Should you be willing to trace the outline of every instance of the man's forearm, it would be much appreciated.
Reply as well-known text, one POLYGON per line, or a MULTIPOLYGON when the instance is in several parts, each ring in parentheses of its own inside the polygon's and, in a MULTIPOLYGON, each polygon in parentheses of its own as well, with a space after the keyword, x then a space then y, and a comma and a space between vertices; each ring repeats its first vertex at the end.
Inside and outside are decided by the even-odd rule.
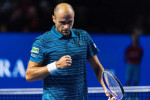
POLYGON ((39 80, 44 78, 50 74, 48 71, 47 66, 43 66, 41 67, 33 67, 29 69, 27 69, 26 75, 26 79, 28 82, 35 81, 39 80))
POLYGON ((98 80, 104 88, 105 90, 105 86, 102 79, 102 73, 104 70, 104 69, 101 64, 99 66, 98 64, 95 70, 94 68, 94 71, 98 80))
POLYGON ((93 69, 98 80, 104 88, 105 88, 102 78, 102 73, 104 70, 104 69, 99 60, 98 59, 98 58, 95 54, 92 58, 88 59, 88 61, 93 69))

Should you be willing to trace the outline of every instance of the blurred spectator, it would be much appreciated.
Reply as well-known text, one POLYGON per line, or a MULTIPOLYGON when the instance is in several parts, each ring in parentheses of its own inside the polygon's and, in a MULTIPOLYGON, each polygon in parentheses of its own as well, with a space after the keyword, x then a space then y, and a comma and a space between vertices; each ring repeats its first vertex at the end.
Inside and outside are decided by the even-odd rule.
POLYGON ((50 30, 50 26, 51 28, 53 24, 52 18, 53 17, 49 15, 52 15, 53 11, 53 4, 48 2, 47 0, 41 0, 38 5, 38 10, 39 14, 38 12, 40 26, 40 30, 38 31, 45 31, 50 30))
POLYGON ((133 81, 133 85, 136 86, 139 84, 140 76, 140 66, 141 60, 143 53, 143 51, 140 45, 139 44, 139 40, 138 35, 134 33, 133 35, 132 33, 132 44, 128 47, 127 48, 125 54, 126 59, 125 57, 126 65, 126 84, 127 86, 131 85, 132 79, 133 81))
POLYGON ((136 21, 135 22, 134 29, 133 30, 135 34, 140 35, 138 34, 143 34, 144 30, 143 32, 144 26, 144 16, 140 15, 138 15, 136 21))
POLYGON ((8 28, 12 31, 21 31, 22 26, 23 28, 24 23, 26 23, 25 18, 25 14, 23 13, 21 8, 17 8, 11 15, 10 17, 10 21, 9 25, 10 27, 8 28))
POLYGON ((26 14, 26 18, 28 23, 27 22, 29 29, 29 31, 34 32, 34 31, 38 31, 39 29, 39 19, 37 14, 37 10, 35 6, 30 6, 28 9, 28 10, 26 14))
POLYGON ((0 25, 0 32, 6 32, 7 30, 7 29, 6 25, 2 24, 4 25, 0 25))

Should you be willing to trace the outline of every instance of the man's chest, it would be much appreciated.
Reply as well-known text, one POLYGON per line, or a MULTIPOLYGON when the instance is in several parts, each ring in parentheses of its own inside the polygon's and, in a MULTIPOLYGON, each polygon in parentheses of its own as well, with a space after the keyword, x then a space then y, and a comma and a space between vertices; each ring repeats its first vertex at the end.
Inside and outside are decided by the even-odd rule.
POLYGON ((68 55, 72 57, 72 60, 77 60, 75 61, 82 59, 86 59, 87 53, 87 43, 83 38, 82 40, 77 38, 74 38, 70 39, 60 39, 50 42, 47 43, 45 47, 45 55, 47 60, 57 60, 63 56, 66 55, 68 55))

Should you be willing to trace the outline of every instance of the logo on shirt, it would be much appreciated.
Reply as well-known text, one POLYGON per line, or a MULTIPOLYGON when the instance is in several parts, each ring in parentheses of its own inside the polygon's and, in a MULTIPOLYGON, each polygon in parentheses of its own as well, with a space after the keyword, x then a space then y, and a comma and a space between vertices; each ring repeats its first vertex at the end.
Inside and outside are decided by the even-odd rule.
POLYGON ((83 45, 83 44, 79 42, 79 44, 78 42, 79 46, 83 45))
POLYGON ((31 52, 35 53, 39 53, 39 48, 33 47, 31 51, 31 52))

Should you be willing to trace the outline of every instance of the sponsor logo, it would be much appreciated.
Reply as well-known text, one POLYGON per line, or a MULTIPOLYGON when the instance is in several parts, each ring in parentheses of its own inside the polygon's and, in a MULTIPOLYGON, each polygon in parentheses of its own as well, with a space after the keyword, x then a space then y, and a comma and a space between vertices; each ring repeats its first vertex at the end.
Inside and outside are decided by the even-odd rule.
POLYGON ((12 66, 10 61, 7 59, 0 59, 0 78, 5 78, 6 77, 11 78, 15 78, 19 77, 24 78, 25 76, 25 68, 22 60, 20 59, 19 59, 16 61, 14 66, 12 66))
POLYGON ((39 53, 39 48, 33 47, 31 51, 31 52, 35 53, 39 53))

